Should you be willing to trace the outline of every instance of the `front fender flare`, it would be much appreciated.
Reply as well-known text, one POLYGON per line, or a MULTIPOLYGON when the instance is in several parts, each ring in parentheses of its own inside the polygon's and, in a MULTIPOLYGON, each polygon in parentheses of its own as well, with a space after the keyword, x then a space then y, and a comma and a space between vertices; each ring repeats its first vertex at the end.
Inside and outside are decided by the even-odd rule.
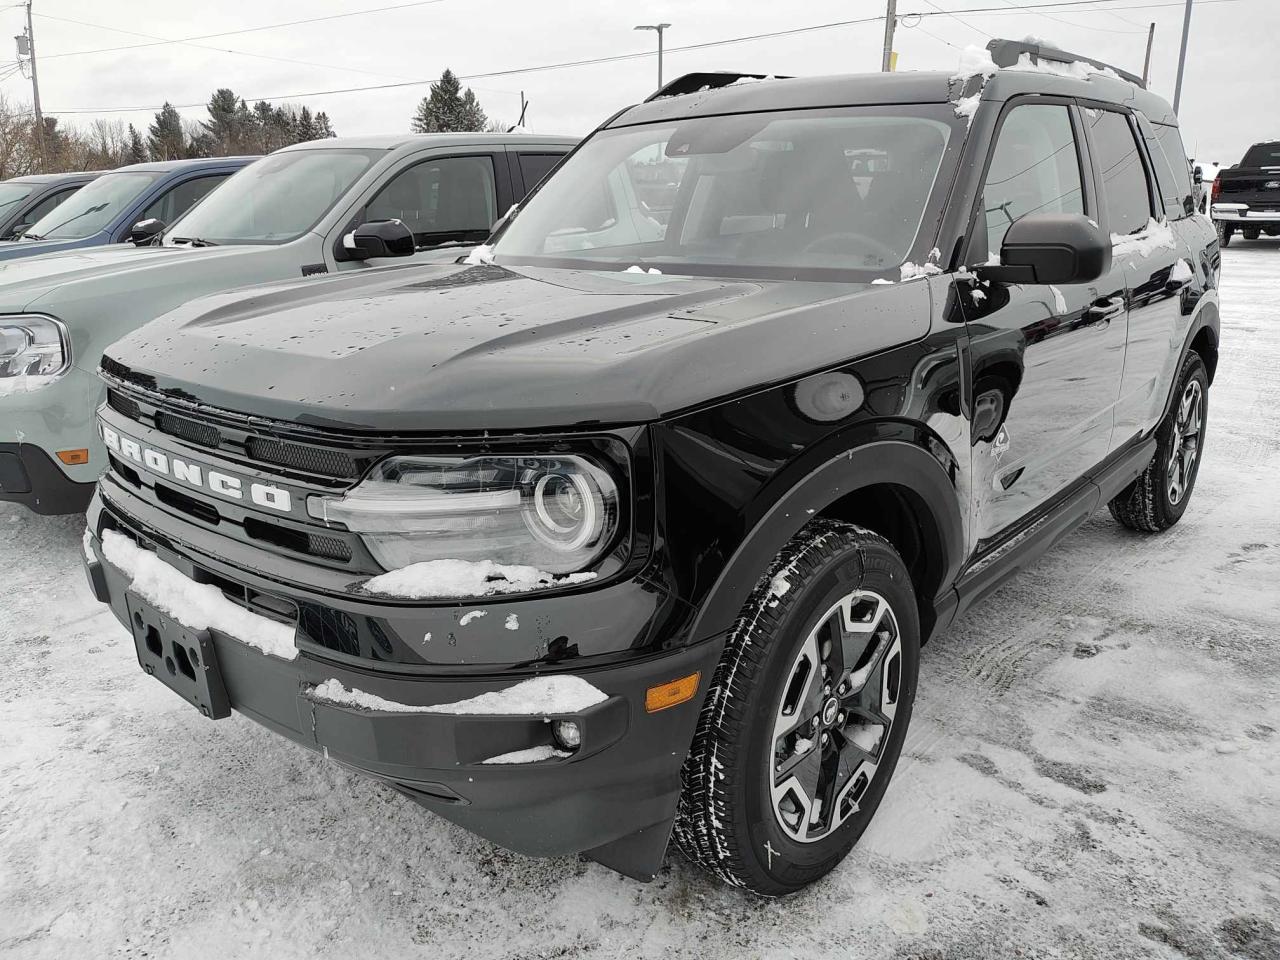
POLYGON ((842 498, 874 485, 892 485, 905 488, 925 504, 930 516, 921 519, 926 527, 925 550, 938 551, 941 570, 934 596, 919 598, 921 603, 948 614, 954 605, 953 586, 964 556, 965 535, 958 492, 951 476, 931 452, 907 440, 882 440, 870 442, 829 459, 795 481, 765 509, 734 552, 700 606, 690 636, 700 639, 729 632, 768 563, 810 519, 842 498))

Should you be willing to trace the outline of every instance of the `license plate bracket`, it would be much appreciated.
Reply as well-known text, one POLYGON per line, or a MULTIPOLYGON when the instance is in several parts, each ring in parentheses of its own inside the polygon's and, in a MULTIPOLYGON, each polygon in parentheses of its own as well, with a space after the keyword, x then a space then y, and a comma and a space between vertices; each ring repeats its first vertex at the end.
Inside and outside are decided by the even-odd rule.
POLYGON ((230 703, 218 664, 215 648, 208 630, 191 630, 160 611, 133 592, 127 592, 126 599, 139 664, 145 672, 159 680, 210 719, 221 719, 231 715, 230 703))

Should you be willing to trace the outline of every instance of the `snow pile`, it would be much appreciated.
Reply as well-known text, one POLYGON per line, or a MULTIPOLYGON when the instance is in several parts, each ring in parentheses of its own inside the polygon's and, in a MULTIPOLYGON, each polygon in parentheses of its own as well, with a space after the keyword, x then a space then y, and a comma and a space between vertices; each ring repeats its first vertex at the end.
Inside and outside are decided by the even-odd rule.
POLYGON ((784 570, 773 577, 770 584, 769 595, 772 598, 780 598, 786 595, 791 589, 791 585, 787 577, 789 570, 784 570))
POLYGON ((896 282, 885 278, 875 278, 870 282, 874 285, 892 285, 896 282))
POLYGON ((941 268, 937 264, 930 262, 918 265, 912 262, 908 261, 901 265, 900 272, 902 281, 906 281, 938 274, 942 272, 941 268))
POLYGON ((364 589, 371 593, 416 599, 482 596, 530 591, 586 582, 598 576, 593 571, 564 575, 554 575, 531 566, 502 564, 492 561, 469 561, 454 559, 443 559, 417 563, 374 577, 364 583, 364 589))
POLYGON ((1187 260, 1180 258, 1176 262, 1171 271, 1169 281, 1175 283, 1184 283, 1194 278, 1194 273, 1191 266, 1187 260))
POLYGON ((1000 69, 995 63, 987 49, 976 45, 967 45, 962 52, 957 73, 951 78, 956 81, 967 81, 970 77, 980 75, 985 79, 991 77, 1000 69))
POLYGON ((431 706, 414 706, 393 701, 353 688, 347 688, 338 679, 329 679, 313 687, 309 693, 312 698, 320 701, 372 711, 408 713, 466 715, 508 715, 531 716, 575 713, 608 699, 604 693, 582 678, 568 674, 526 680, 506 689, 487 693, 460 702, 431 706))
POLYGON ((1051 285, 1049 288, 1054 300, 1056 314, 1064 316, 1067 312, 1067 304, 1064 296, 1061 290, 1057 286, 1051 285))
POLYGON ((481 610, 472 610, 461 617, 459 621, 460 626, 466 626, 471 622, 487 615, 487 611, 481 610))
POLYGON ((191 629, 216 629, 266 654, 289 660, 296 658, 299 652, 294 643, 295 628, 255 614, 228 600, 215 585, 196 583, 162 560, 153 552, 141 549, 131 539, 109 529, 102 534, 103 556, 132 580, 129 588, 147 601, 191 629))
POLYGON ((1141 231, 1123 236, 1112 233, 1110 237, 1113 249, 1113 255, 1135 254, 1146 257, 1158 248, 1176 249, 1176 242, 1173 232, 1168 223, 1150 219, 1147 224, 1141 231))
POLYGON ((566 758, 572 755, 571 752, 559 750, 549 745, 541 745, 507 753, 484 760, 483 764, 521 764, 534 763, 556 758, 566 758))
POLYGON ((1099 75, 1118 80, 1122 79, 1115 71, 1104 67, 1098 67, 1082 61, 1074 61, 1066 63, 1041 59, 1033 62, 1030 54, 1025 53, 1020 56, 1017 65, 1006 69, 1017 71, 1047 74, 1088 81, 1094 75, 1099 75))
POLYGON ((655 268, 650 268, 646 269, 638 265, 631 265, 623 272, 627 273, 642 274, 661 275, 663 272, 655 268))
POLYGON ((511 614, 506 617, 504 624, 504 628, 511 631, 515 631, 519 629, 519 622, 518 615, 514 614, 511 614))
POLYGON ((92 549, 92 534, 86 527, 82 537, 82 548, 86 561, 92 564, 98 561, 92 549))
POLYGON ((485 265, 494 263, 493 246, 486 244, 481 244, 472 249, 463 262, 468 265, 485 265))
POLYGON ((970 96, 961 98, 956 102, 954 110, 955 115, 959 118, 966 118, 970 124, 980 105, 981 99, 981 91, 970 96))

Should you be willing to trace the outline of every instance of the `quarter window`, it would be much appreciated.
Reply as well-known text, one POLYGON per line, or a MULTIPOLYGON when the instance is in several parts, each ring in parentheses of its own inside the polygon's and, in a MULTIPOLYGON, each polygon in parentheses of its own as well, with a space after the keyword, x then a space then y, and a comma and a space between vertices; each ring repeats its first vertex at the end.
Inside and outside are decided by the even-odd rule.
POLYGON ((1091 129, 1091 140, 1096 152, 1095 163, 1109 216, 1111 233, 1122 236, 1140 231, 1146 227, 1153 214, 1147 176, 1130 120, 1125 114, 1109 110, 1087 109, 1085 115, 1091 129))
POLYGON ((986 251, 976 251, 978 260, 998 254, 1009 226, 1024 216, 1043 213, 1085 214, 1079 154, 1068 107, 1057 104, 1024 104, 1015 107, 1008 113, 1001 128, 988 171, 981 200, 986 232, 986 251))
POLYGON ((390 181, 369 205, 366 220, 399 219, 412 231, 419 246, 456 240, 485 239, 498 216, 493 162, 488 155, 434 159, 419 163, 403 171, 390 181))

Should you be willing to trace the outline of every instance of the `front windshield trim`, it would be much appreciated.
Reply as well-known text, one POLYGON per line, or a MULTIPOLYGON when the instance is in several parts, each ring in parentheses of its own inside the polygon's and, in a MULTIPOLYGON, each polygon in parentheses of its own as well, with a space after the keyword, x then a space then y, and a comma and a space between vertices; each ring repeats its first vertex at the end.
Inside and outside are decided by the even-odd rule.
POLYGON ((920 214, 920 219, 902 262, 887 266, 858 266, 758 265, 718 261, 688 261, 659 256, 642 256, 607 260, 502 252, 502 240, 515 223, 533 206, 539 194, 562 173, 569 162, 599 138, 623 135, 648 128, 677 127, 680 119, 667 118, 601 128, 581 143, 562 162, 555 176, 544 179, 519 205, 491 240, 493 262, 499 265, 543 267, 618 273, 633 265, 659 269, 665 274, 740 279, 866 282, 870 279, 888 277, 898 281, 903 264, 929 261, 943 218, 944 200, 953 188, 960 156, 967 141, 968 125, 954 115, 953 104, 928 102, 809 107, 788 107, 771 110, 748 110, 688 119, 735 119, 753 116, 780 118, 871 116, 913 118, 945 124, 949 131, 920 214))
POLYGON ((243 238, 208 235, 199 231, 192 235, 189 228, 183 229, 182 224, 205 204, 208 195, 189 209, 163 232, 162 246, 186 246, 191 240, 202 241, 209 246, 282 246, 314 232, 319 224, 350 195, 363 178, 367 177, 380 158, 386 155, 386 150, 351 147, 326 147, 278 151, 244 167, 217 188, 224 191, 239 176, 252 170, 257 163, 264 163, 274 157, 291 156, 308 156, 342 154, 357 154, 365 157, 367 163, 330 202, 306 228, 288 236, 265 238, 243 238))

